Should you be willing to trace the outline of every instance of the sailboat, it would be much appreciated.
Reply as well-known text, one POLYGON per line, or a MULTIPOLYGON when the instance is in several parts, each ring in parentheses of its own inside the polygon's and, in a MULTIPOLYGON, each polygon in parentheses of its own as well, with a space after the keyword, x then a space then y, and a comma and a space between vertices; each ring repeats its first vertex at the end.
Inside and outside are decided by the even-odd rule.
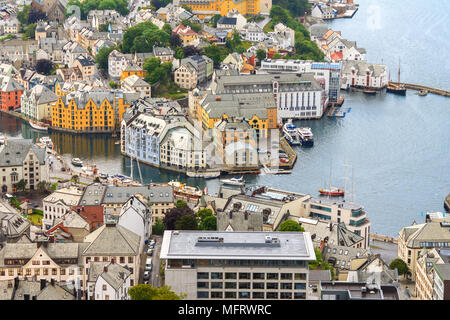
POLYGON ((399 95, 406 96, 406 87, 402 84, 400 82, 400 59, 399 59, 398 78, 398 82, 396 83, 391 82, 389 78, 389 80, 386 92, 393 93, 399 95))
POLYGON ((345 192, 343 188, 333 187, 331 184, 331 174, 332 170, 331 163, 330 164, 330 178, 329 187, 327 188, 322 188, 317 191, 322 195, 331 196, 344 196, 345 194, 345 192))

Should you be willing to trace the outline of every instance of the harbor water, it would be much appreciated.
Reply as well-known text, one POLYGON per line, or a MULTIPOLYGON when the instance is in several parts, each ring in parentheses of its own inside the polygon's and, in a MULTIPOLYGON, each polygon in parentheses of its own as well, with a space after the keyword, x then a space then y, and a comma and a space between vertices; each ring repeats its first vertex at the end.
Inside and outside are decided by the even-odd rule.
MULTIPOLYGON (((346 200, 363 204, 372 223, 372 232, 395 236, 402 227, 415 221, 422 222, 427 211, 443 211, 444 198, 450 191, 450 99, 430 94, 424 97, 418 96, 417 92, 408 90, 406 97, 382 93, 372 96, 359 92, 344 92, 345 100, 344 109, 351 108, 344 118, 329 118, 325 116, 320 120, 294 122, 298 126, 311 127, 315 140, 314 148, 293 147, 299 156, 291 175, 250 175, 245 177, 248 184, 258 184, 318 196, 318 188, 329 186, 330 178, 330 163, 332 168, 331 178, 333 186, 346 187, 346 200)), ((359 0, 360 9, 352 19, 339 19, 329 23, 331 28, 342 31, 342 36, 347 39, 357 41, 358 46, 367 49, 367 61, 387 64, 391 71, 391 79, 397 81, 398 58, 401 59, 401 80, 450 90, 449 65, 445 60, 450 36, 446 22, 449 18, 450 4, 444 1, 419 1, 359 0)), ((95 163, 101 172, 110 174, 121 173, 130 176, 130 160, 120 154, 120 145, 114 143, 120 138, 109 135, 76 135, 52 132, 51 137, 59 152, 68 158, 77 157, 88 163, 95 163)), ((198 179, 140 164, 144 183, 179 180, 202 189, 206 187, 210 193, 218 192, 219 179, 207 180, 198 179)), ((26 122, 0 113, 0 132, 10 136, 34 139, 44 135, 33 130, 26 122)), ((134 164, 134 178, 139 181, 139 170, 134 164)))

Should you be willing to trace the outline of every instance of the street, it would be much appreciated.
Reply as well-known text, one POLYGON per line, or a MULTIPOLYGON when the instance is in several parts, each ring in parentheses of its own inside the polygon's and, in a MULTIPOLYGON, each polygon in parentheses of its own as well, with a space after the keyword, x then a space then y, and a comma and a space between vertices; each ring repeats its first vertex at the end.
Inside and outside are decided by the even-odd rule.
POLYGON ((155 244, 152 256, 147 256, 148 245, 145 245, 143 252, 141 256, 140 275, 139 280, 139 284, 147 283, 153 286, 161 287, 161 277, 159 272, 160 268, 160 261, 159 257, 161 248, 162 238, 163 237, 154 235, 151 239, 155 240, 155 244), (145 266, 147 258, 152 258, 152 270, 150 274, 150 280, 144 280, 145 266))

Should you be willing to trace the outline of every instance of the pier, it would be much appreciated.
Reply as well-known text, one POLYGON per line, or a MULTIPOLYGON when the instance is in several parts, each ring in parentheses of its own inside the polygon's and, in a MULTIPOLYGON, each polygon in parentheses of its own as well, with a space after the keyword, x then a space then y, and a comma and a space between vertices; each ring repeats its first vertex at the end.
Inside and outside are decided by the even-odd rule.
MULTIPOLYGON (((450 97, 450 91, 443 90, 425 86, 414 84, 404 83, 400 83, 400 85, 404 85, 406 89, 417 90, 415 91, 425 90, 429 92, 427 93, 430 93, 447 97, 450 97)), ((396 82, 389 82, 389 84, 399 84, 396 82)))

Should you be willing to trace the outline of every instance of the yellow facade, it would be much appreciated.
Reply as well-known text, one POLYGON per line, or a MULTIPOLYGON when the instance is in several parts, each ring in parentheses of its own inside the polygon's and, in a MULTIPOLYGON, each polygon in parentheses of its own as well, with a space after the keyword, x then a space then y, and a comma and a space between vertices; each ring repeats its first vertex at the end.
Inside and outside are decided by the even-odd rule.
POLYGON ((53 107, 52 105, 51 118, 53 127, 63 129, 74 131, 91 132, 109 132, 115 130, 116 124, 120 122, 125 111, 130 106, 125 104, 123 98, 117 99, 113 99, 113 101, 109 101, 105 99, 97 106, 92 99, 89 99, 85 105, 77 106, 76 102, 73 98, 65 105, 63 99, 61 96, 53 107), (116 108, 118 112, 118 120, 116 114, 116 108))
POLYGON ((122 81, 130 76, 135 75, 142 79, 146 76, 146 72, 145 70, 127 71, 123 70, 125 71, 122 71, 120 79, 122 81))
POLYGON ((189 1, 181 0, 179 5, 186 5, 192 9, 197 16, 201 19, 207 16, 212 16, 216 13, 211 12, 218 12, 222 16, 227 16, 228 12, 232 10, 236 10, 243 15, 250 14, 259 14, 261 10, 260 9, 260 0, 217 0, 207 1, 192 3, 189 1))

